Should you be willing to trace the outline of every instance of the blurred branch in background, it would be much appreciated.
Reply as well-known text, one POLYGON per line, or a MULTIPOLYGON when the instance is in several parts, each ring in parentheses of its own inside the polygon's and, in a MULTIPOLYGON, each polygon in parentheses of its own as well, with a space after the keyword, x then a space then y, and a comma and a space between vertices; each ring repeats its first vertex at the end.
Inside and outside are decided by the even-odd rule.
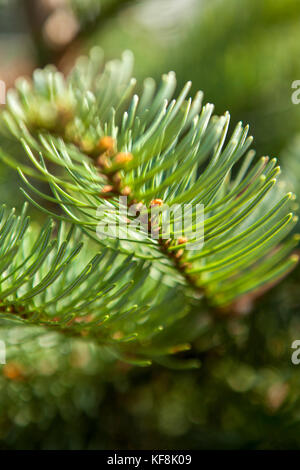
MULTIPOLYGON (((31 0, 1 0, 0 5, 0 54, 4 48, 7 52, 9 42, 13 44, 13 53, 16 57, 8 60, 9 53, 3 54, 6 59, 1 61, 0 77, 7 83, 8 87, 12 86, 16 78, 20 75, 30 75, 35 67, 42 67, 50 63, 54 64, 65 73, 69 70, 80 53, 97 42, 102 46, 102 39, 106 39, 105 31, 110 30, 112 43, 114 45, 119 21, 124 25, 127 34, 131 34, 133 38, 133 44, 124 44, 124 48, 130 48, 143 47, 143 59, 141 63, 147 64, 152 55, 157 55, 158 51, 157 44, 161 43, 163 47, 161 58, 165 56, 166 48, 173 46, 181 42, 187 30, 195 20, 195 12, 200 10, 206 1, 185 0, 31 0), (144 50, 146 36, 150 42, 146 56, 144 50), (16 54, 17 49, 21 54, 16 54)), ((108 46, 108 55, 115 55, 108 46)), ((158 61, 155 62, 158 69, 158 61)))
POLYGON ((22 13, 16 14, 17 1, 0 0, 0 79, 4 81, 7 88, 13 86, 15 79, 20 75, 30 75, 34 67, 34 62, 31 51, 31 42, 26 30, 26 26, 22 13))
POLYGON ((92 34, 113 17, 123 8, 136 2, 136 0, 119 0, 101 1, 99 0, 83 2, 63 0, 21 0, 25 10, 35 47, 38 66, 44 66, 50 63, 54 64, 59 68, 64 71, 68 70, 80 52, 85 39, 92 34))
POLYGON ((123 9, 136 3, 138 0, 88 0, 84 1, 72 0, 14 0, 10 1, 2 0, 0 4, 0 55, 1 59, 0 76, 9 89, 14 83, 16 78, 21 75, 30 75, 35 67, 42 67, 50 63, 54 64, 64 72, 70 69, 88 38, 101 29, 109 20, 113 18, 123 9))

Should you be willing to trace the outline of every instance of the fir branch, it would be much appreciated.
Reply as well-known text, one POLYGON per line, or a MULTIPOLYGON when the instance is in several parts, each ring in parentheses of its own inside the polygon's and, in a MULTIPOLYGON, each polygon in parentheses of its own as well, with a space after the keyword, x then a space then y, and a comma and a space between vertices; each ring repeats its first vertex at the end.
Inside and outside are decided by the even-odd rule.
MULTIPOLYGON (((127 195, 129 207, 141 203, 145 204, 148 221, 148 231, 137 236, 131 231, 128 238, 120 241, 118 249, 137 258, 152 260, 152 269, 157 272, 178 272, 177 283, 182 278, 199 294, 204 293, 211 304, 220 307, 227 307, 238 298, 264 285, 271 285, 291 270, 299 259, 294 255, 290 255, 299 239, 287 237, 298 219, 290 212, 294 198, 292 194, 275 193, 273 189, 280 171, 275 159, 262 158, 253 165, 254 152, 249 149, 252 139, 241 123, 237 125, 230 139, 226 141, 230 115, 212 116, 213 106, 209 104, 201 107, 202 93, 198 93, 193 100, 188 95, 191 84, 187 83, 176 101, 172 98, 176 85, 175 73, 164 75, 160 87, 155 92, 155 82, 146 79, 141 97, 134 94, 135 80, 131 78, 132 58, 131 53, 125 53, 121 61, 109 62, 104 68, 102 50, 94 49, 89 60, 81 58, 67 80, 51 68, 34 72, 33 85, 21 80, 17 84, 16 91, 8 95, 8 109, 3 116, 10 133, 23 142, 27 154, 34 168, 29 175, 48 181, 54 196, 45 195, 27 180, 28 169, 9 157, 10 164, 17 167, 28 188, 40 198, 56 203, 64 209, 65 215, 58 216, 40 205, 26 192, 27 197, 42 210, 57 218, 68 220, 78 225, 97 242, 95 234, 99 219, 95 211, 100 207, 110 223, 117 222, 119 206, 117 195, 127 195), (203 231, 204 249, 192 252, 187 250, 187 244, 193 242, 194 238, 178 237, 174 225, 170 224, 171 239, 154 240, 148 235, 153 227, 150 217, 150 207, 163 204, 204 204, 204 221, 192 221, 189 227, 191 233, 203 231), (47 168, 46 159, 57 167, 55 174, 47 168)), ((101 244, 114 248, 114 242, 97 240, 101 244)))
MULTIPOLYGON (((120 355, 146 359, 158 337, 165 328, 169 328, 190 311, 189 301, 175 283, 165 282, 162 274, 158 280, 149 280, 150 263, 134 261, 132 256, 126 257, 107 249, 99 253, 90 243, 88 245, 77 227, 60 224, 55 232, 53 223, 50 219, 39 231, 29 224, 25 205, 20 216, 16 216, 14 211, 9 212, 2 206, 0 216, 0 307, 2 319, 17 319, 24 325, 34 325, 57 331, 71 337, 80 337, 95 341, 98 345, 107 346, 120 355), (166 303, 173 309, 162 317, 160 313, 166 303)), ((156 354, 161 355, 177 352, 182 346, 169 342, 168 347, 156 347, 156 354)))

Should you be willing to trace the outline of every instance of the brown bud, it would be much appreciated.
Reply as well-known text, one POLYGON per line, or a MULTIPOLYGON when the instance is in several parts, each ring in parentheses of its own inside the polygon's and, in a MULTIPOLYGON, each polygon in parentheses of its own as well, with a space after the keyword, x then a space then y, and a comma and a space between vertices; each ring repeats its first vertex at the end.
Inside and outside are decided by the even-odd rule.
POLYGON ((121 177, 119 173, 118 172, 116 173, 112 176, 112 180, 114 184, 114 185, 116 188, 120 188, 122 180, 121 181, 121 177))
POLYGON ((163 200, 161 199, 155 199, 150 202, 150 206, 162 206, 163 204, 163 200))
POLYGON ((104 169, 108 169, 111 166, 109 161, 105 153, 99 156, 96 161, 96 166, 100 167, 104 169))
POLYGON ((131 192, 131 188, 127 186, 125 186, 122 190, 121 192, 123 196, 129 196, 131 192))
POLYGON ((105 136, 99 139, 97 146, 97 150, 101 153, 105 153, 109 156, 112 156, 115 150, 115 141, 112 137, 108 136, 105 136))
POLYGON ((100 196, 101 195, 106 194, 114 191, 114 187, 110 185, 105 185, 102 189, 100 196))
POLYGON ((17 381, 23 379, 23 372, 19 364, 12 362, 11 362, 4 365, 3 370, 3 375, 7 378, 11 380, 17 381))
POLYGON ((125 165, 131 161, 133 160, 133 155, 130 153, 121 152, 117 154, 114 160, 116 164, 121 165, 125 165))
POLYGON ((181 250, 178 250, 175 256, 176 259, 180 259, 184 253, 184 250, 180 249, 181 250))
POLYGON ((188 239, 185 237, 179 237, 177 241, 178 245, 184 244, 188 242, 188 239))

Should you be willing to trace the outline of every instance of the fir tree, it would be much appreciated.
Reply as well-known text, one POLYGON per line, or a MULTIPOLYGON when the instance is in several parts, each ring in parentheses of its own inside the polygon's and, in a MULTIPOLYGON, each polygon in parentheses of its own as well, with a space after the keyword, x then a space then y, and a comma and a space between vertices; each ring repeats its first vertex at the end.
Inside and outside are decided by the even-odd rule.
POLYGON ((255 296, 278 282, 297 264, 298 256, 292 253, 298 243, 298 235, 290 235, 298 219, 293 214, 294 194, 284 194, 276 182, 280 170, 275 159, 262 158, 255 160, 247 127, 239 123, 228 139, 229 114, 214 117, 212 104, 202 105, 202 93, 189 97, 191 83, 187 83, 177 98, 173 98, 177 80, 173 72, 164 75, 159 86, 149 77, 140 88, 132 76, 133 56, 127 51, 121 59, 103 64, 102 50, 95 48, 88 58, 81 58, 66 79, 52 66, 35 70, 32 81, 18 79, 15 90, 8 92, 6 109, 1 114, 2 161, 17 170, 23 182, 22 192, 36 208, 50 216, 41 229, 26 216, 26 204, 20 215, 3 207, 1 214, 1 275, 0 294, 2 318, 29 326, 38 326, 67 335, 84 337, 106 347, 125 360, 143 364, 187 348, 196 331, 180 333, 179 325, 191 325, 191 319, 209 318, 213 330, 216 317, 220 322, 239 311, 238 304, 245 295, 255 296), (130 230, 125 237, 115 239, 98 237, 98 224, 117 224, 120 218, 120 198, 126 197, 127 209, 143 205, 148 230, 130 230), (191 219, 185 235, 178 237, 174 218, 168 221, 168 239, 160 233, 153 239, 148 229, 157 231, 164 220, 164 207, 175 204, 204 205, 204 220, 191 219), (162 207, 161 214, 153 221, 151 208, 162 207), (189 250, 189 245, 200 239, 202 248, 189 250))

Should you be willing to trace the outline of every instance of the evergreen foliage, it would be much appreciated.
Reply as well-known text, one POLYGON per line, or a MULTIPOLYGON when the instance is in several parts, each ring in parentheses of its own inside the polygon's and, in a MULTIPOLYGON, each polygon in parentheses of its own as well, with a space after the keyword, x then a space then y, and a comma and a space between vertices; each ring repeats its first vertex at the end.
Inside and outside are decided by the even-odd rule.
MULTIPOLYGON (((172 98, 177 84, 174 72, 163 76, 159 88, 151 78, 145 81, 139 97, 135 92, 136 82, 132 77, 133 56, 127 51, 120 61, 110 61, 104 67, 102 50, 95 48, 88 58, 81 58, 66 80, 52 65, 34 72, 32 83, 19 78, 15 90, 8 92, 7 106, 1 117, 2 140, 6 143, 0 154, 4 162, 18 170, 24 184, 22 191, 37 208, 51 216, 55 223, 48 221, 39 232, 34 226, 29 231, 25 208, 19 217, 3 209, 1 228, 1 306, 5 315, 12 313, 24 322, 94 339, 101 344, 114 345, 118 354, 120 349, 129 361, 136 353, 141 355, 142 361, 186 348, 168 329, 188 313, 210 310, 213 317, 219 311, 233 311, 236 300, 258 289, 267 289, 287 274, 297 263, 298 257, 292 253, 298 242, 298 235, 289 236, 298 218, 292 214, 294 197, 292 193, 283 194, 275 183, 280 170, 275 160, 263 157, 255 162, 248 130, 240 122, 228 139, 229 114, 214 117, 212 104, 202 105, 202 92, 197 93, 193 99, 188 96, 191 83, 187 83, 177 99, 172 98), (187 232, 193 236, 176 239, 174 219, 169 220, 170 237, 166 240, 161 233, 157 240, 141 229, 138 234, 130 229, 126 238, 116 239, 98 237, 96 230, 100 223, 108 225, 119 221, 119 196, 127 196, 128 208, 141 203, 146 206, 147 224, 153 227, 150 208, 164 204, 204 204, 204 220, 191 219, 187 232), (22 143, 27 160, 7 151, 7 142, 13 140, 22 143), (197 238, 197 233, 202 233, 203 249, 187 249, 197 238), (169 334, 169 341, 165 343, 165 329, 169 334)), ((164 220, 164 208, 157 226, 164 220)))
POLYGON ((299 163, 299 107, 291 102, 292 82, 299 77, 299 0, 243 0, 242 9, 240 0, 92 0, 28 1, 0 0, 0 67, 0 77, 10 88, 18 75, 34 76, 19 80, 9 92, 6 107, 0 107, 0 195, 0 284, 0 363, 6 346, 6 364, 0 364, 0 449, 42 449, 284 449, 299 448, 299 370, 292 360, 294 341, 300 337, 299 296, 299 266, 282 281, 298 262, 298 234, 299 163), (164 205, 176 202, 193 205, 204 204, 204 221, 191 222, 185 235, 179 237, 164 205), (130 223, 129 231, 122 230, 122 239, 99 237, 98 227, 110 228, 119 221, 130 223), (256 158, 247 129, 238 119, 250 125, 258 155, 279 155, 282 175, 275 159, 256 158), (154 239, 148 229, 156 229, 166 220, 171 235, 154 239), (105 52, 96 47, 68 73, 77 56, 99 43, 105 52), (194 229, 205 246, 189 251, 194 229), (132 227, 138 208, 145 224, 138 233, 132 227), (199 87, 216 106, 203 103, 202 92, 193 95, 199 87), (132 49, 119 60, 107 62, 110 57, 119 57, 124 49, 132 49), (163 212, 157 219, 149 215, 153 207, 163 212), (162 70, 177 70, 161 77, 162 70), (128 198, 120 207, 120 196, 128 198), (133 53, 136 62, 132 79, 133 53))

